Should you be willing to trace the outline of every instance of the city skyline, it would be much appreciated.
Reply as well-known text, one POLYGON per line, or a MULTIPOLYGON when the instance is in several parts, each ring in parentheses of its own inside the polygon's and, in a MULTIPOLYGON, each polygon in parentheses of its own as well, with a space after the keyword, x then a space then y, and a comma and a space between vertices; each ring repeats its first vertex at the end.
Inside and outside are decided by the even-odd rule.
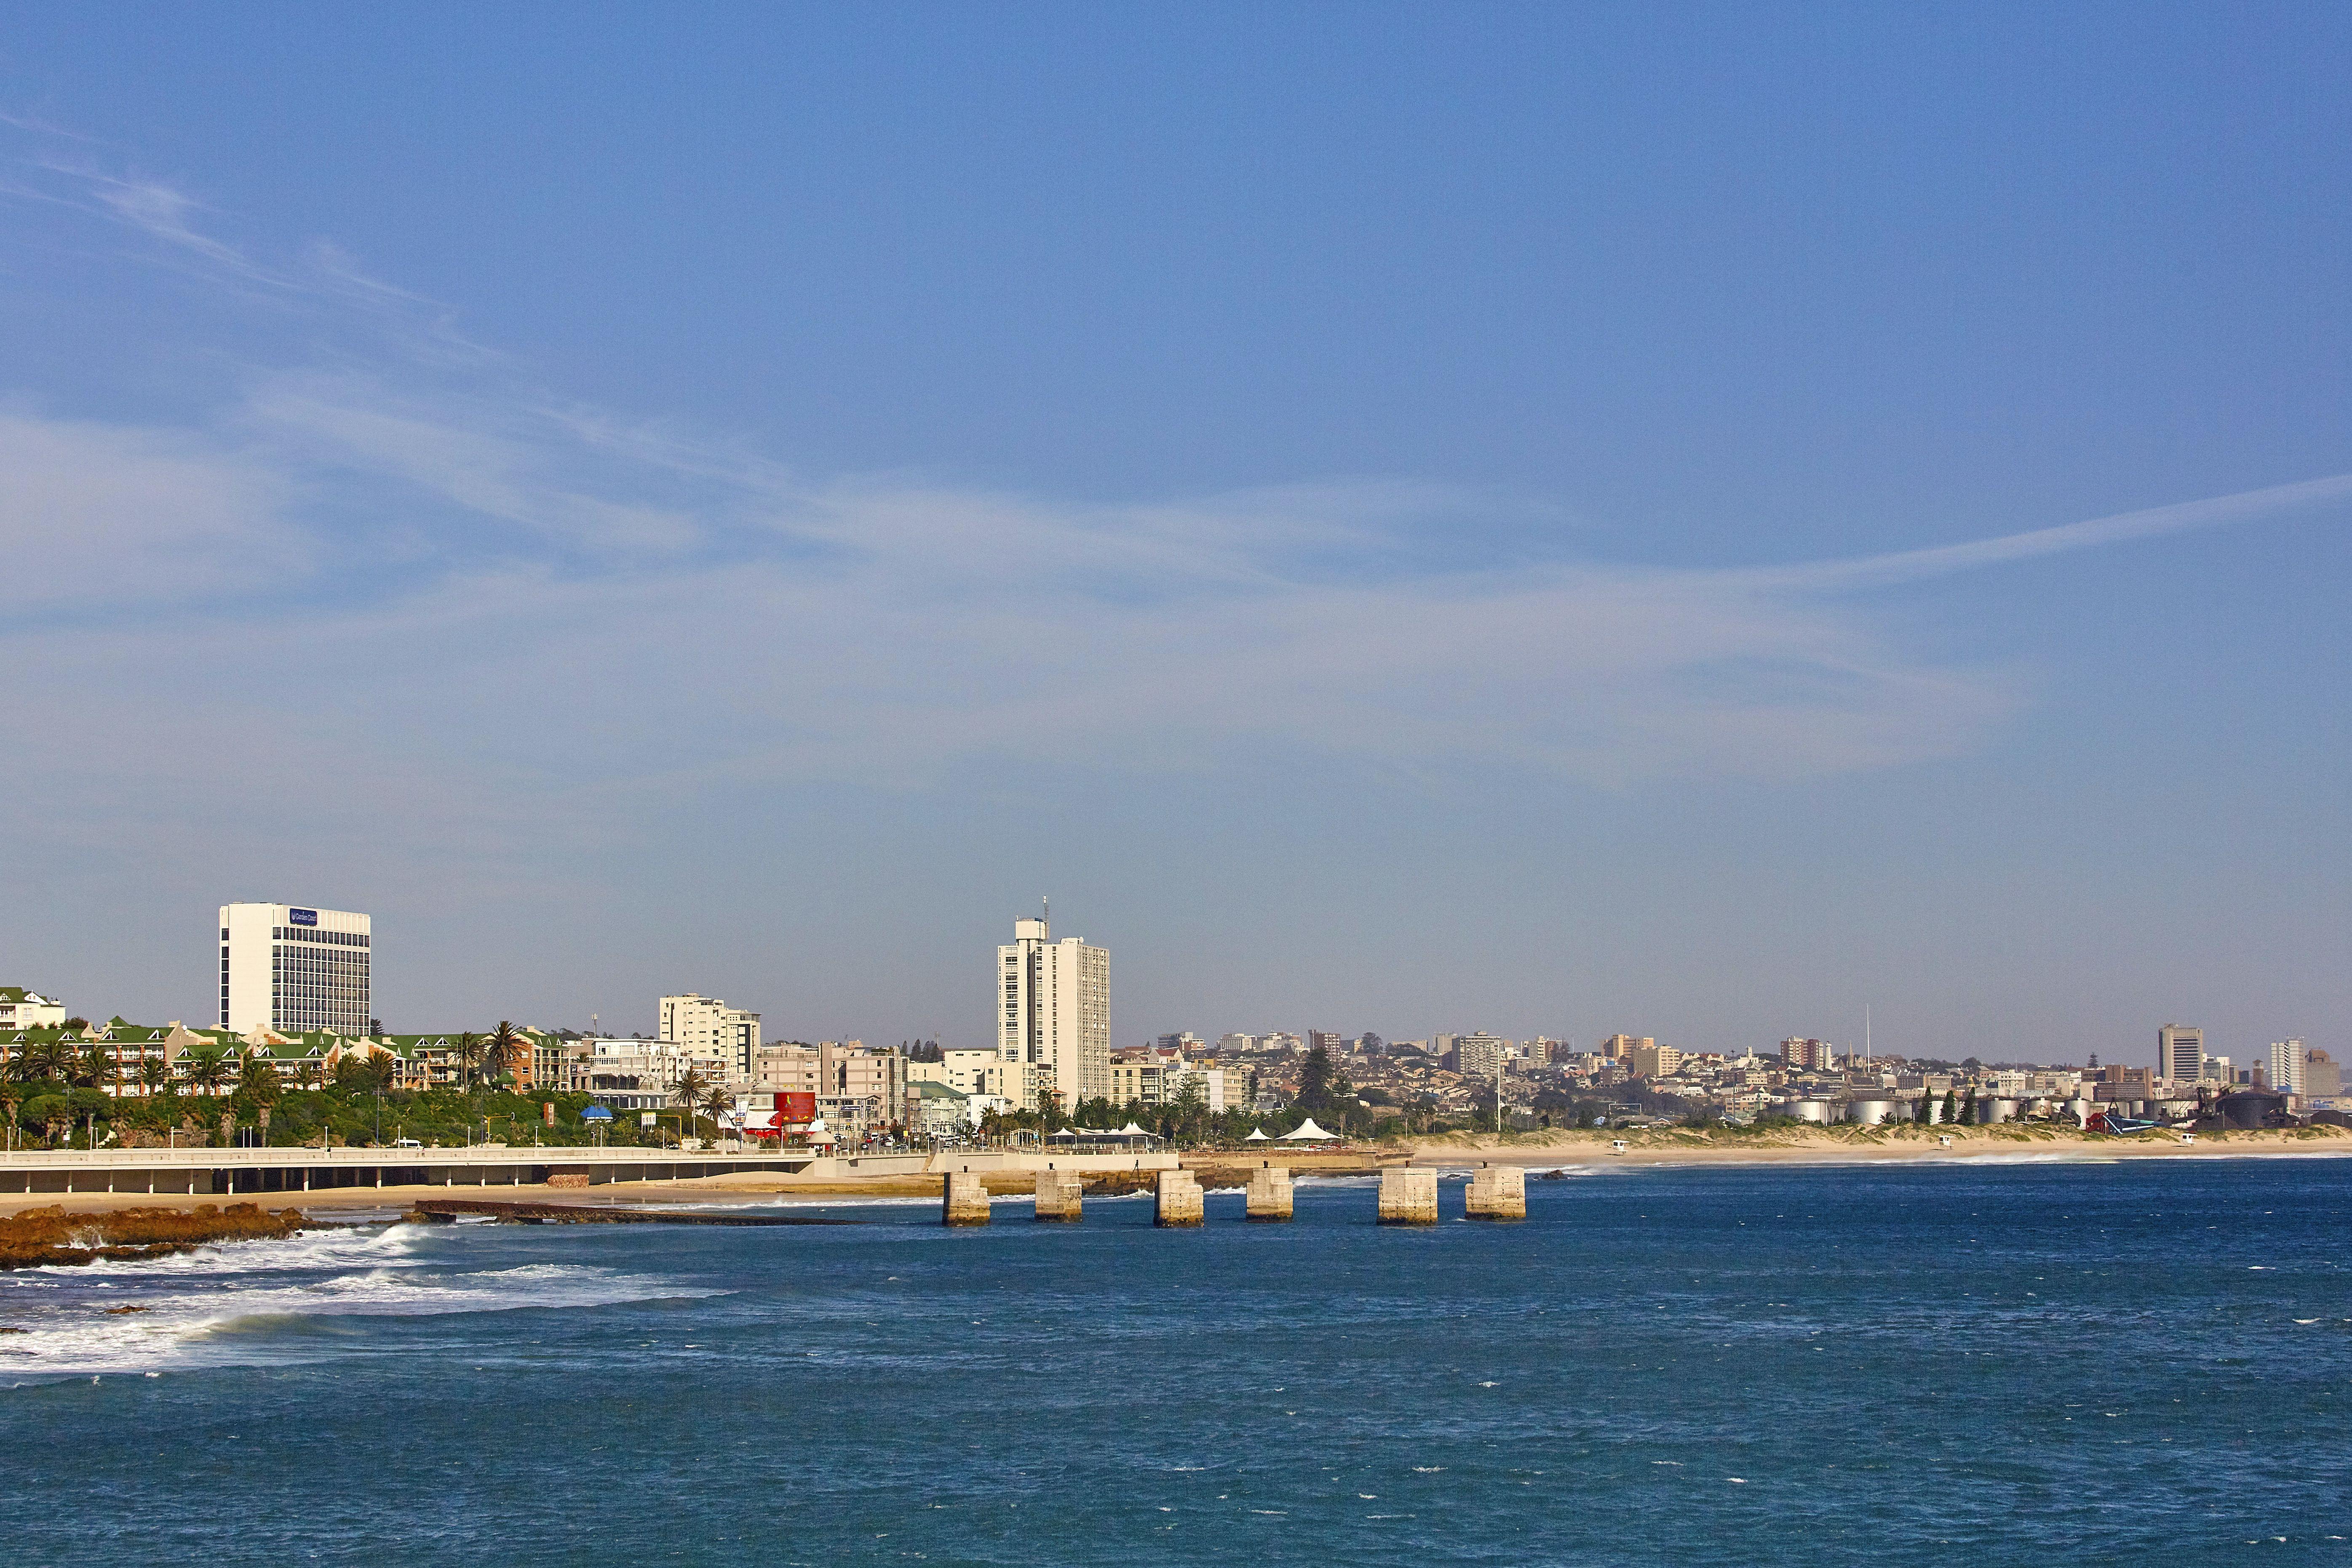
POLYGON ((804 1032, 986 1042, 972 1011, 971 942, 1048 887, 1090 940, 1122 954, 1114 1035, 1355 1016, 1402 1034, 1638 1031, 1698 1049, 1874 1028, 1884 1049, 1959 1060, 1990 1037, 2146 1057, 2148 1019, 2191 1017, 2241 1059, 2283 1036, 2340 1043, 2351 1023, 2347 703, 2352 321, 2333 265, 2352 219, 2335 17, 2234 33, 2223 73, 2200 26, 2082 15, 1721 18, 1702 45, 1653 15, 1040 15, 947 18, 884 49, 849 17, 728 11, 694 31, 622 22, 553 37, 520 19, 231 13, 20 16, 0 73, 0 430, 4 688, 22 741, 0 811, 15 897, 0 904, 0 979, 193 1021, 191 931, 223 899, 295 889, 401 933, 373 994, 386 1018, 628 1016, 678 986, 793 1010, 804 1032), (387 134, 383 103, 436 105, 387 134))

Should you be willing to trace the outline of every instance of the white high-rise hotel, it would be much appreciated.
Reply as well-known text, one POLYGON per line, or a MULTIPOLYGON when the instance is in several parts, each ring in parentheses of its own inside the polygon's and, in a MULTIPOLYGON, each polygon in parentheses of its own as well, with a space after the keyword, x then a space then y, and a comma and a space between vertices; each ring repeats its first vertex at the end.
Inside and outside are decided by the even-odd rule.
POLYGON ((287 1036, 318 1029, 354 1037, 371 1033, 371 918, 364 914, 282 904, 236 903, 219 907, 220 956, 219 1026, 245 1035, 262 1026, 287 1036))
POLYGON ((1108 1096, 1110 1087, 1108 951, 1070 937, 1053 942, 1047 921, 1017 920, 1014 942, 999 948, 1000 1059, 1023 1067, 1017 1077, 1023 1107, 1036 1110, 1046 1093, 1055 1093, 1066 1112, 1086 1100, 1108 1096))

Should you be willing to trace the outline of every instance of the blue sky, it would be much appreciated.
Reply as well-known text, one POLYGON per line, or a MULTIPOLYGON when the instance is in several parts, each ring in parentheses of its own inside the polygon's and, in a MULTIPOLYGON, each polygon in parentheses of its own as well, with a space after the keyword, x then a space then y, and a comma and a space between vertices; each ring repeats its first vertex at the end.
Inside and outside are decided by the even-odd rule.
POLYGON ((2241 1060, 2285 1033, 2345 1046, 2347 893, 2347 132, 2352 20, 2336 7, 397 7, 232 6, 13 9, 0 46, 1 674, 14 735, 0 968, 95 1014, 204 1016, 211 907, 230 897, 315 901, 377 916, 379 1012, 396 1028, 491 1018, 646 1027, 660 990, 698 988, 764 1011, 772 1035, 986 1040, 992 946, 1038 897, 1114 955, 1115 1038, 1186 1027, 1652 1034, 1698 1049, 1860 1032, 1915 1054, 2150 1060, 2158 1023, 2195 1021, 2241 1060))

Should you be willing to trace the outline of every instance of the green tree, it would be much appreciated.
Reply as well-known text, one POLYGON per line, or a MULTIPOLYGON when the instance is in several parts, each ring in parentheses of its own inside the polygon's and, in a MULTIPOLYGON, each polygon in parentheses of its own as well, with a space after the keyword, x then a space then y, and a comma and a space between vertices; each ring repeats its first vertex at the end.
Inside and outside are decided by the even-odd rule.
POLYGON ((217 1095, 233 1076, 226 1049, 217 1045, 207 1044, 192 1048, 187 1054, 186 1081, 191 1089, 202 1094, 217 1095))
POLYGON ((672 1089, 671 1101, 685 1108, 695 1121, 698 1131, 694 1135, 698 1136, 698 1121, 700 1110, 715 1086, 715 1081, 696 1064, 688 1063, 672 1089))
POLYGON ((283 1093, 283 1080, 274 1062, 266 1055, 256 1053, 246 1057, 238 1074, 237 1096, 251 1104, 255 1110, 261 1144, 268 1145, 272 1110, 283 1093))
POLYGON ((458 1068, 460 1089, 469 1092, 478 1081, 488 1054, 488 1045, 480 1036, 467 1030, 461 1033, 451 1045, 450 1053, 458 1068))
POLYGON ((487 1079, 495 1085, 517 1071, 528 1058, 530 1044, 509 1021, 501 1019, 483 1045, 483 1070, 487 1079))
POLYGON ((1334 1066, 1328 1047, 1318 1042, 1308 1049, 1302 1062, 1299 1089, 1295 1103, 1297 1108, 1310 1113, 1329 1109, 1336 1077, 1334 1066))
POLYGON ((1942 1104, 1941 1118, 1944 1124, 1956 1124, 1958 1106, 1957 1099, 1953 1090, 1947 1089, 1942 1104))
POLYGON ((72 1109, 70 1100, 63 1093, 45 1093, 33 1098, 25 1104, 24 1114, 41 1127, 50 1146, 55 1148, 62 1130, 70 1126, 72 1109))
POLYGON ((0 1115, 5 1115, 7 1131, 7 1147, 13 1151, 19 1107, 23 1104, 25 1096, 25 1064, 20 1058, 11 1058, 0 1053, 0 1115))

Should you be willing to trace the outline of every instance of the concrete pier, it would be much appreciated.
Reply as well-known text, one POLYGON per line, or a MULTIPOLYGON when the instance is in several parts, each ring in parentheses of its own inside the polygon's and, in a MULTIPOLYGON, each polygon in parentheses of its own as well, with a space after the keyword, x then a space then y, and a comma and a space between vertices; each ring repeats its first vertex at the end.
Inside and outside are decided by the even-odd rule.
POLYGON ((1035 1173, 1035 1220, 1077 1222, 1082 1216, 1083 1177, 1075 1173, 1050 1169, 1035 1173))
POLYGON ((1436 1224, 1438 1217, 1436 1171, 1427 1168, 1389 1167, 1381 1172, 1377 1216, 1380 1224, 1436 1224))
POLYGON ((982 1226, 990 1222, 990 1203, 983 1177, 978 1173, 952 1173, 946 1175, 943 1197, 942 1223, 948 1226, 982 1226))
POLYGON ((1155 1224, 1161 1226, 1187 1226, 1202 1225, 1204 1217, 1204 1195, 1196 1177, 1187 1171, 1161 1171, 1158 1177, 1155 1224))
POLYGON ((1465 1215, 1474 1219, 1524 1219, 1527 1210, 1524 1167, 1488 1165, 1476 1169, 1465 1194, 1465 1215))
POLYGON ((1265 1164, 1251 1173, 1245 1194, 1245 1213, 1250 1221, 1289 1221, 1293 1216, 1293 1183, 1288 1170, 1265 1164))

